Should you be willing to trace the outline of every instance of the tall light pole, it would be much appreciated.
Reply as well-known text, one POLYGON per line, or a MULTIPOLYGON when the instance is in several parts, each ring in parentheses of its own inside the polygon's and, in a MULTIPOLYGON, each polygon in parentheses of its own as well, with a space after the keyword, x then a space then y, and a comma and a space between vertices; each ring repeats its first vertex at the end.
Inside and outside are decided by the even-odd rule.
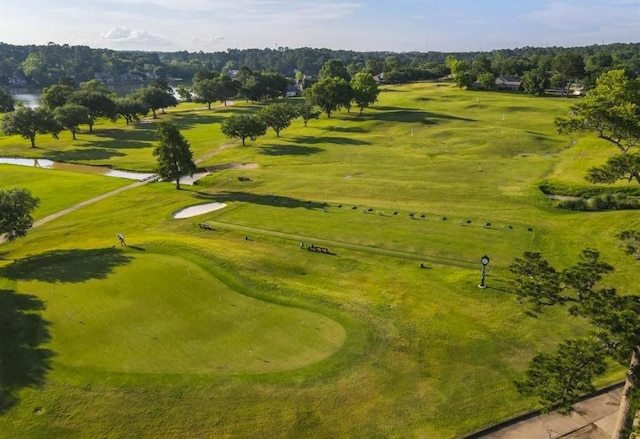
POLYGON ((482 275, 480 284, 477 286, 480 288, 486 288, 485 281, 486 268, 490 261, 490 259, 487 255, 483 255, 481 259, 482 269, 482 275))

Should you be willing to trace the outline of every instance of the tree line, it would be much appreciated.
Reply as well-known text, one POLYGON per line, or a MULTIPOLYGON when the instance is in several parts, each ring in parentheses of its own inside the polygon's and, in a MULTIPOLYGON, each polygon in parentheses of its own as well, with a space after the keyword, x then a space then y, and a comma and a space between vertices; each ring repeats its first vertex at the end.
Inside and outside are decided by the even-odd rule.
POLYGON ((549 68, 559 57, 574 56, 581 59, 585 69, 578 80, 593 84, 600 68, 607 66, 626 69, 636 73, 640 72, 640 43, 620 43, 569 48, 557 47, 528 47, 480 52, 405 52, 401 53, 380 51, 362 52, 317 48, 231 49, 215 52, 165 52, 119 51, 52 43, 45 45, 13 45, 0 43, 0 86, 9 86, 22 78, 29 85, 43 87, 57 83, 63 76, 71 76, 78 83, 94 79, 101 74, 108 75, 116 81, 123 74, 129 81, 135 78, 144 81, 157 78, 174 78, 189 82, 198 71, 212 70, 224 73, 246 67, 251 70, 278 73, 291 79, 298 71, 312 77, 316 77, 326 62, 333 59, 341 61, 351 76, 363 70, 375 75, 383 73, 389 83, 439 78, 451 72, 446 62, 447 56, 452 56, 468 64, 470 74, 477 76, 489 72, 495 75, 513 75, 522 78, 527 73, 549 68))

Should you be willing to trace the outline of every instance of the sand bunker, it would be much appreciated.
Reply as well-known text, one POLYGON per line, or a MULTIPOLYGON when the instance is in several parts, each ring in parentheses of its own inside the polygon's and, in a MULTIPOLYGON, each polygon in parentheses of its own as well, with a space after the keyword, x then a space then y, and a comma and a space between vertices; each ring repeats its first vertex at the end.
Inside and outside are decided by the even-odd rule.
POLYGON ((173 215, 174 218, 186 218, 195 216, 210 212, 224 208, 227 205, 224 203, 209 203, 207 204, 203 204, 192 206, 187 207, 176 211, 173 215))

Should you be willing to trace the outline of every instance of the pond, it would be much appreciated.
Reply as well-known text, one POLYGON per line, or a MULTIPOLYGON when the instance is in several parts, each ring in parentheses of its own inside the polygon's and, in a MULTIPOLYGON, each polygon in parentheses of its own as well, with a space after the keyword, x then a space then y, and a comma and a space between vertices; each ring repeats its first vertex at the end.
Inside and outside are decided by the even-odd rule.
POLYGON ((132 180, 143 181, 155 177, 155 174, 149 173, 134 172, 128 171, 114 170, 107 167, 57 162, 46 159, 9 158, 4 158, 0 157, 0 164, 4 164, 26 166, 48 169, 52 169, 76 172, 102 175, 112 177, 124 178, 132 180))
MULTIPOLYGON (((10 88, 9 93, 15 102, 21 102, 24 106, 34 108, 40 107, 42 103, 42 89, 22 87, 20 88, 10 88)), ((115 93, 117 97, 123 97, 130 94, 147 85, 146 83, 120 83, 116 84, 106 84, 107 89, 115 93)), ((170 85, 172 88, 174 96, 179 99, 176 90, 176 86, 170 85)))

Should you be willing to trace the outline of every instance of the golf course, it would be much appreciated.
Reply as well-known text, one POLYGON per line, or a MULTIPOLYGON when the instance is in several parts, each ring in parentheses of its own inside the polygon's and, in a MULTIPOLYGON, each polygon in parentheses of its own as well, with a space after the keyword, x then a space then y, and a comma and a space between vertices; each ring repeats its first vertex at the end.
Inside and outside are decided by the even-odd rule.
MULTIPOLYGON (((177 191, 175 182, 126 180, 61 166, 53 169, 0 164, 0 188, 24 187, 41 200, 33 215, 36 224, 23 239, 0 243, 0 395, 0 438, 387 438, 457 438, 540 407, 535 399, 521 396, 514 385, 538 351, 552 351, 561 340, 587 335, 592 328, 561 305, 535 316, 518 302, 509 265, 526 251, 539 252, 560 269, 574 263, 583 248, 596 248, 616 270, 601 282, 623 294, 637 285, 637 261, 622 252, 615 234, 640 227, 637 210, 583 211, 562 210, 540 189, 541 185, 589 186, 584 174, 618 152, 593 134, 558 135, 553 118, 565 116, 577 98, 536 96, 510 92, 461 90, 448 81, 381 86, 378 101, 363 111, 337 111, 309 121, 307 126, 298 118, 278 136, 271 130, 254 141, 225 138, 219 125, 231 115, 255 113, 265 105, 238 100, 229 105, 182 104, 132 124, 99 119, 90 133, 83 125, 75 140, 64 130, 57 139, 39 134, 36 148, 19 136, 0 135, 0 157, 34 158, 144 173, 155 171, 156 123, 172 120, 190 145, 199 170, 208 170, 207 175, 177 191), (175 214, 183 209, 213 203, 217 209, 191 216, 175 214), (489 256, 484 288, 480 288, 483 255, 489 256)), ((603 386, 624 380, 624 367, 615 367, 597 383, 603 386)))

